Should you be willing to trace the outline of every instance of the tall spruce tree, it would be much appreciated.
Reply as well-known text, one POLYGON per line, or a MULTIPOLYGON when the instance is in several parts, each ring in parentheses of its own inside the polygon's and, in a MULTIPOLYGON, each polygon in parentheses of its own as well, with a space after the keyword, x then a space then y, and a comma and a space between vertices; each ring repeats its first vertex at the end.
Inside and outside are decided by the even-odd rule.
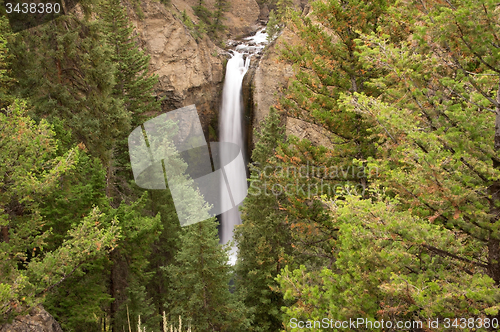
POLYGON ((171 296, 167 309, 173 320, 179 315, 196 330, 203 331, 247 331, 247 321, 243 304, 230 291, 231 268, 228 257, 229 248, 220 246, 217 231, 217 224, 213 218, 204 221, 184 228, 180 236, 180 249, 175 258, 176 263, 168 267, 166 271, 170 276, 170 292, 171 296))
POLYGON ((123 100, 124 104, 124 108, 132 114, 133 126, 139 125, 144 119, 144 113, 155 112, 160 111, 160 102, 155 98, 153 87, 158 82, 157 75, 152 75, 149 70, 149 65, 150 57, 138 48, 138 43, 132 36, 133 27, 130 23, 125 8, 121 4, 120 0, 105 0, 100 8, 99 14, 104 24, 104 31, 107 42, 113 49, 111 60, 116 64, 115 80, 115 84, 113 88, 113 95, 123 100))
POLYGON ((219 33, 223 33, 227 28, 228 27, 223 24, 225 19, 224 13, 225 14, 230 8, 230 2, 227 0, 216 0, 215 5, 215 10, 213 14, 213 17, 211 29, 213 31, 215 39, 216 38, 220 38, 219 33))
POLYGON ((269 14, 269 18, 266 26, 266 30, 267 36, 266 38, 268 42, 270 42, 274 40, 278 35, 282 29, 282 22, 277 18, 274 10, 271 10, 269 14))
MULTIPOLYGON (((68 14, 38 27, 33 31, 23 31, 12 50, 16 55, 13 67, 19 82, 18 92, 33 103, 36 119, 46 118, 50 121, 56 119, 61 121, 63 128, 70 131, 74 141, 83 143, 92 155, 99 157, 106 165, 110 160, 109 151, 119 136, 130 129, 130 115, 123 106, 123 101, 112 94, 115 83, 115 65, 112 59, 112 50, 104 40, 101 22, 85 16, 80 18, 73 14, 68 14)), ((86 10, 95 11, 95 3, 86 3, 86 10)))
POLYGON ((196 14, 205 25, 205 26, 210 27, 212 24, 212 12, 206 7, 205 2, 204 0, 199 0, 198 4, 195 6, 193 6, 194 13, 196 14))
POLYGON ((251 175, 249 192, 244 201, 241 211, 242 225, 235 227, 234 238, 238 248, 238 257, 236 265, 236 277, 235 281, 237 293, 251 314, 252 323, 248 331, 277 331, 282 327, 281 308, 284 304, 283 298, 277 289, 277 285, 274 279, 287 262, 287 255, 291 254, 290 231, 285 214, 277 208, 279 204, 278 198, 272 193, 272 184, 266 181, 272 176, 272 171, 265 172, 266 168, 271 169, 280 161, 275 156, 275 150, 284 138, 283 129, 280 125, 280 117, 275 109, 271 109, 269 116, 264 120, 260 131, 254 131, 257 141, 252 154, 253 162, 250 166, 251 175))
POLYGON ((300 140, 292 136, 275 150, 275 157, 282 163, 281 168, 274 165, 275 171, 267 178, 270 188, 284 188, 277 196, 280 210, 285 211, 290 231, 290 241, 294 247, 293 255, 290 259, 291 264, 303 264, 314 271, 332 265, 336 259, 331 247, 331 242, 338 230, 320 197, 340 197, 354 193, 366 194, 368 168, 366 162, 367 158, 376 154, 374 137, 369 135, 374 125, 374 120, 366 118, 339 102, 339 97, 346 92, 363 92, 377 97, 380 93, 376 86, 365 84, 370 78, 380 76, 382 72, 378 67, 367 71, 359 58, 356 40, 363 33, 375 32, 384 21, 388 6, 385 0, 369 2, 358 0, 340 2, 333 0, 313 2, 311 15, 304 17, 295 12, 290 12, 291 29, 302 40, 296 46, 286 45, 282 52, 283 59, 292 63, 295 68, 295 76, 285 91, 285 96, 277 107, 289 117, 301 119, 316 126, 333 148, 314 145, 308 140, 300 140))
MULTIPOLYGON (((126 9, 119 0, 105 0, 99 8, 99 16, 103 23, 103 30, 107 43, 112 47, 111 60, 115 65, 115 83, 113 87, 112 94, 115 98, 123 101, 123 107, 130 116, 132 128, 140 125, 146 118, 160 111, 160 101, 154 96, 154 86, 158 81, 157 76, 150 73, 149 68, 150 57, 140 50, 137 43, 132 34, 134 27, 130 24, 126 9)), ((109 152, 108 162, 106 166, 107 172, 107 195, 120 199, 132 190, 127 185, 127 179, 132 177, 130 169, 126 138, 129 132, 124 130, 116 143, 109 152)))
MULTIPOLYGON (((110 216, 116 216, 125 227, 119 246, 107 259, 97 260, 87 265, 65 281, 59 291, 51 295, 51 308, 66 328, 83 331, 100 328, 100 324, 111 325, 112 330, 123 329, 127 304, 134 316, 151 314, 152 306, 146 305, 150 297, 146 295, 145 287, 149 281, 150 274, 146 273, 151 245, 159 234, 159 218, 145 209, 145 202, 140 193, 130 189, 128 182, 131 177, 127 168, 128 157, 124 140, 128 135, 132 119, 140 122, 139 116, 133 117, 131 109, 141 112, 154 110, 158 105, 153 96, 152 89, 155 77, 150 77, 147 68, 149 58, 143 55, 131 39, 123 8, 115 3, 102 11, 114 24, 86 16, 68 15, 28 32, 23 32, 22 38, 15 46, 16 59, 14 69, 19 80, 18 91, 33 102, 37 119, 45 117, 55 125, 58 137, 64 137, 64 147, 69 148, 77 144, 99 160, 86 159, 73 174, 74 178, 66 178, 61 182, 44 208, 44 216, 52 217, 50 225, 55 229, 54 241, 66 241, 67 235, 63 230, 69 229, 74 222, 73 216, 85 214, 89 206, 96 205, 110 216), (124 184, 117 191, 115 171, 116 167, 121 172, 119 182, 124 184), (80 293, 84 293, 89 303, 76 303, 80 293), (116 49, 109 45, 106 36, 114 41, 123 48, 116 49), (137 251, 132 250, 131 245, 141 249, 137 251), (118 76, 122 85, 116 85, 118 76), (71 204, 74 199, 78 204, 71 204), (85 289, 94 286, 92 290, 85 289)), ((85 13, 97 12, 102 7, 87 1, 84 5, 85 13)))
MULTIPOLYGON (((376 154, 375 141, 369 134, 374 124, 372 119, 368 119, 342 105, 338 99, 341 94, 347 92, 361 92, 375 96, 380 94, 376 86, 364 84, 372 77, 377 77, 382 73, 378 67, 367 71, 359 60, 358 49, 355 40, 363 33, 374 32, 384 21, 384 14, 387 10, 387 2, 383 0, 368 2, 360 0, 338 1, 313 2, 311 15, 303 17, 296 12, 290 11, 291 30, 302 40, 296 45, 286 45, 282 50, 282 58, 292 63, 295 69, 295 76, 277 107, 288 116, 305 121, 317 126, 326 133, 324 138, 329 141, 334 148, 329 149, 323 146, 315 146, 309 141, 290 138, 290 143, 282 148, 278 155, 283 162, 293 165, 297 170, 302 167, 307 170, 306 176, 302 176, 296 171, 292 171, 290 176, 273 177, 275 181, 285 188, 292 188, 295 195, 287 197, 282 206, 294 217, 295 242, 306 244, 316 242, 307 240, 310 233, 325 234, 324 240, 330 236, 328 216, 317 198, 323 194, 332 197, 339 191, 350 191, 352 187, 359 192, 364 192, 367 184, 365 170, 367 158, 376 154)), ((332 258, 329 254, 325 253, 326 248, 321 248, 322 254, 332 258)), ((317 241, 322 247, 326 242, 317 241)), ((303 250, 309 251, 305 244, 303 250)))

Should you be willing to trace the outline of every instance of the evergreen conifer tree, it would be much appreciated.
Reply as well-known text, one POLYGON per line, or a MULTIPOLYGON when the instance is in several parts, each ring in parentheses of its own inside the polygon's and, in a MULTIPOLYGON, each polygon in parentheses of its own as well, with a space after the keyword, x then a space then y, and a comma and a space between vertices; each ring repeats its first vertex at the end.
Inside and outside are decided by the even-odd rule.
POLYGON ((275 39, 281 30, 282 28, 281 23, 277 18, 274 10, 270 10, 269 17, 266 28, 267 36, 267 41, 270 42, 275 39))
POLYGON ((219 38, 219 33, 224 32, 227 28, 223 23, 225 19, 224 14, 229 10, 230 6, 230 2, 227 0, 216 0, 215 5, 215 10, 213 14, 212 26, 211 29, 213 32, 215 36, 215 38, 219 38))
POLYGON ((9 51, 7 47, 8 39, 13 37, 9 23, 6 17, 2 16, 0 19, 0 109, 8 106, 13 102, 13 98, 10 93, 9 89, 15 81, 11 75, 10 60, 12 56, 9 51))
POLYGON ((211 26, 212 24, 212 12, 205 6, 205 2, 204 0, 200 0, 196 6, 193 6, 194 13, 200 18, 200 20, 204 22, 206 26, 211 26))
POLYGON ((2 146, 0 159, 4 161, 0 170, 2 181, 2 191, 0 191, 0 225, 2 232, 0 247, 0 324, 26 311, 42 302, 51 291, 76 273, 80 272, 82 266, 91 260, 101 257, 103 253, 115 247, 119 231, 114 219, 104 224, 105 217, 96 207, 87 215, 80 215, 67 232, 64 240, 56 248, 46 244, 51 235, 51 229, 44 228, 45 221, 41 213, 41 206, 44 199, 56 188, 60 178, 76 165, 78 158, 78 149, 73 149, 61 156, 53 157, 57 147, 57 142, 54 138, 54 133, 46 121, 42 121, 38 124, 28 117, 25 102, 17 101, 0 113, 0 122, 3 129, 0 142, 2 146))
POLYGON ((168 311, 173 319, 179 315, 189 322, 196 330, 205 331, 245 331, 247 321, 243 305, 230 291, 231 267, 228 261, 228 248, 219 245, 216 223, 214 217, 210 219, 185 227, 180 236, 180 249, 175 258, 176 263, 166 268, 171 280, 170 291, 171 297, 168 311))
POLYGON ((288 11, 294 8, 294 5, 293 0, 277 0, 276 3, 276 18, 281 22, 285 21, 286 17, 288 11))
POLYGON ((82 142, 93 156, 97 156, 104 164, 108 164, 110 159, 109 152, 118 138, 130 129, 130 115, 123 106, 123 101, 112 94, 115 83, 115 65, 112 60, 112 50, 104 40, 101 22, 87 17, 79 18, 72 14, 68 14, 46 24, 35 27, 36 31, 22 31, 12 50, 16 55, 13 67, 19 82, 17 93, 33 102, 36 119, 46 118, 50 121, 56 119, 61 122, 64 129, 72 133, 74 143, 82 142))
POLYGON ((405 24, 416 26, 407 40, 397 40, 387 34, 368 33, 360 35, 358 50, 360 64, 367 72, 379 71, 380 77, 372 79, 365 85, 382 89, 379 96, 353 91, 340 98, 339 103, 375 124, 369 133, 376 140, 379 153, 367 161, 379 169, 378 177, 372 179, 372 200, 361 200, 357 197, 345 197, 342 201, 324 200, 331 212, 339 233, 330 242, 336 259, 331 268, 316 270, 305 267, 283 270, 279 281, 288 299, 297 302, 287 310, 286 317, 315 316, 326 313, 332 320, 343 320, 363 315, 370 320, 410 320, 423 322, 432 319, 451 323, 438 326, 441 331, 459 328, 460 322, 448 317, 475 316, 478 327, 488 330, 497 330, 491 323, 499 319, 498 301, 500 297, 498 260, 499 216, 498 210, 499 136, 498 118, 499 114, 499 59, 496 42, 498 31, 496 2, 425 1, 413 6, 403 3, 390 11, 391 23, 381 27, 381 31, 392 32, 405 24))
POLYGON ((139 125, 145 118, 140 116, 145 113, 160 111, 160 103, 155 99, 153 87, 158 82, 157 75, 152 75, 149 71, 149 65, 150 57, 140 50, 132 35, 133 28, 130 23, 125 8, 121 5, 120 0, 105 0, 100 8, 100 16, 103 21, 104 31, 107 42, 113 49, 111 60, 116 64, 115 80, 115 84, 113 88, 113 95, 123 100, 124 104, 124 108, 132 114, 133 126, 139 125))
POLYGON ((291 252, 289 227, 286 223, 286 217, 283 211, 278 210, 279 200, 271 191, 272 187, 268 181, 273 172, 264 170, 273 168, 279 160, 275 156, 275 150, 284 138, 283 129, 280 125, 280 117, 276 110, 272 108, 269 115, 263 122, 260 132, 254 131, 257 139, 252 155, 253 163, 249 165, 251 173, 249 191, 241 209, 242 225, 236 226, 234 237, 238 247, 238 257, 236 265, 236 278, 235 282, 238 295, 248 309, 252 317, 252 323, 248 331, 275 331, 281 329, 281 307, 285 304, 282 296, 277 289, 277 285, 274 279, 279 271, 286 265, 287 257, 291 252))

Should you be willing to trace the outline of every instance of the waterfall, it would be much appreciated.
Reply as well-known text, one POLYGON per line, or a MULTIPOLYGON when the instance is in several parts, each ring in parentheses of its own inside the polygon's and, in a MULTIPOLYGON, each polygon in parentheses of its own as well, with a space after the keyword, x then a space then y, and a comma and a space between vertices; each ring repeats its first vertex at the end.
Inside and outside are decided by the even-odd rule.
MULTIPOLYGON (((242 86, 243 78, 247 71, 250 63, 250 54, 244 59, 243 54, 233 50, 233 57, 228 61, 223 89, 219 128, 220 135, 219 142, 228 142, 236 144, 240 147, 243 154, 245 150, 244 138, 243 115, 242 86)), ((224 244, 232 239, 234 227, 242 222, 238 206, 221 214, 220 243, 224 244)), ((228 169, 226 173, 227 178, 230 183, 234 184, 233 188, 244 195, 246 190, 246 173, 228 169)), ((231 248, 230 260, 233 265, 236 260, 236 247, 231 248)), ((221 153, 221 162, 226 159, 224 149, 221 153)))
MULTIPOLYGON (((251 56, 259 54, 264 48, 267 43, 267 34, 264 27, 255 33, 255 35, 243 39, 243 42, 236 42, 236 46, 233 51, 233 55, 227 64, 226 72, 223 90, 221 110, 219 120, 219 141, 232 143, 238 145, 244 156, 246 148, 244 138, 242 87, 243 78, 248 70, 251 56)), ((225 244, 233 238, 233 232, 236 225, 241 224, 240 212, 238 206, 221 214, 220 235, 220 243, 225 244)), ((238 197, 242 197, 246 194, 247 186, 246 172, 239 170, 226 168, 227 181, 231 184, 232 195, 238 197)), ((227 165, 230 159, 227 151, 222 150, 220 153, 220 165, 227 165)), ((230 263, 235 264, 237 253, 236 247, 232 247, 230 254, 230 263)), ((234 206, 229 202, 225 202, 221 206, 234 206)), ((232 40, 229 44, 235 45, 232 40)), ((220 184, 225 187, 225 182, 220 184)))

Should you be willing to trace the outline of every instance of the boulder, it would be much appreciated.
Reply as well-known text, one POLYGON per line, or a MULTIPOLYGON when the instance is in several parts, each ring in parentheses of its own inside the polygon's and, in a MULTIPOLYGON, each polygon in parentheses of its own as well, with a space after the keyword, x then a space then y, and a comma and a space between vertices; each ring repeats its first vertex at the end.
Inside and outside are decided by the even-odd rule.
POLYGON ((17 316, 11 324, 6 324, 0 327, 0 332, 64 332, 58 323, 41 305, 34 308, 26 315, 17 316))

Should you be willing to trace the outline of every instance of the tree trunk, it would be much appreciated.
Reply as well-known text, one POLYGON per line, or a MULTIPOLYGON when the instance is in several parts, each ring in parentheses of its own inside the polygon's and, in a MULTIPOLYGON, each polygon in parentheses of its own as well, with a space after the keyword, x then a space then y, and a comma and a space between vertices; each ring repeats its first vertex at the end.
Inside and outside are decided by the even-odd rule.
POLYGON ((2 237, 2 241, 8 243, 9 243, 9 231, 8 233, 9 227, 7 226, 2 226, 1 229, 2 237))
POLYGON ((115 254, 114 250, 110 254, 111 267, 110 272, 110 278, 109 280, 110 284, 109 289, 109 293, 111 297, 113 300, 110 305, 110 322, 111 332, 116 332, 115 325, 115 319, 118 305, 117 304, 117 294, 116 287, 117 289, 116 275, 115 270, 116 272, 116 263, 114 258, 115 254))
MULTIPOLYGON (((498 238, 498 234, 491 234, 488 243, 488 273, 498 286, 500 284, 500 242, 498 238)), ((490 210, 492 217, 492 223, 498 222, 500 215, 500 208, 495 205, 500 206, 500 181, 495 181, 488 189, 489 194, 491 195, 490 210)), ((499 83, 496 99, 495 137, 494 140, 494 148, 496 152, 500 151, 500 81, 499 83)), ((493 160, 494 169, 500 169, 500 163, 495 156, 493 160)))

